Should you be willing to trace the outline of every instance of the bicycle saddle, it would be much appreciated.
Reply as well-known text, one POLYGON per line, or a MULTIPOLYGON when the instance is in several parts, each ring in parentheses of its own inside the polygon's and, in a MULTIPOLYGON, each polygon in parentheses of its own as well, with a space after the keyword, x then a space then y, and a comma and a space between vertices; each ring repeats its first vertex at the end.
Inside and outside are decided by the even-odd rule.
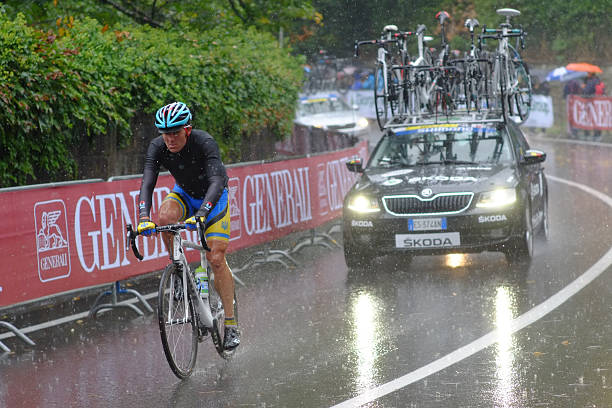
POLYGON ((398 27, 395 25, 387 25, 383 28, 383 32, 387 32, 398 31, 398 27))
POLYGON ((468 28, 470 32, 473 32, 475 27, 479 27, 479 23, 477 19, 467 18, 469 19, 466 19, 464 26, 468 28))
POLYGON ((496 12, 500 15, 509 18, 518 16, 522 13, 521 12, 515 9, 509 8, 504 8, 500 9, 497 9, 496 12))
POLYGON ((425 31, 426 30, 426 26, 422 24, 420 24, 417 28, 417 34, 419 34, 425 31))
POLYGON ((444 11, 439 11, 435 16, 436 19, 439 20, 440 25, 443 25, 446 19, 450 19, 450 15, 448 12, 444 11))

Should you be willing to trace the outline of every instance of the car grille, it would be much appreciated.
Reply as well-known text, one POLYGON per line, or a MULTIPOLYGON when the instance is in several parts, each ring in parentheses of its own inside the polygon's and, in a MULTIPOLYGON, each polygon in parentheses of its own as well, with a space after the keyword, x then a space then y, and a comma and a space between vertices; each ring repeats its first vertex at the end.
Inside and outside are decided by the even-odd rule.
POLYGON ((458 213, 467 209, 470 205, 474 194, 470 192, 466 193, 446 193, 438 194, 430 198, 422 198, 416 195, 409 195, 387 196, 383 197, 383 203, 387 212, 393 215, 414 215, 445 214, 458 213))

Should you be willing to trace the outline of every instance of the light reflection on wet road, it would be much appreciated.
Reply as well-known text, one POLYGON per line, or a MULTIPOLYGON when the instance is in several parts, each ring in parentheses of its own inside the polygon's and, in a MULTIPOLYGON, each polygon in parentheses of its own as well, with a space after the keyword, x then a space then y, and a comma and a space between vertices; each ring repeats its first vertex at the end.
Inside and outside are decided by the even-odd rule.
MULTIPOLYGON (((243 344, 231 362, 221 361, 208 342, 202 345, 195 374, 183 383, 173 376, 163 356, 155 316, 135 317, 128 311, 103 314, 97 321, 84 320, 31 334, 38 346, 33 349, 5 340, 18 353, 0 358, 0 406, 15 407, 49 406, 128 407, 150 406, 195 407, 325 407, 340 403, 365 391, 416 370, 496 329, 497 343, 460 362, 368 404, 373 407, 612 407, 612 278, 610 268, 578 294, 539 321, 514 334, 508 325, 512 320, 549 298, 585 271, 610 248, 612 211, 606 204, 574 188, 550 180, 551 239, 547 244, 537 240, 535 258, 528 270, 508 267, 502 254, 492 253, 416 258, 409 266, 392 257, 380 258, 369 271, 347 271, 341 250, 307 249, 300 254, 301 268, 287 271, 263 267, 241 276, 248 286, 238 291, 243 344)), ((612 148, 559 144, 535 140, 530 143, 548 153, 546 167, 549 174, 583 183, 610 195, 612 188, 612 148)))

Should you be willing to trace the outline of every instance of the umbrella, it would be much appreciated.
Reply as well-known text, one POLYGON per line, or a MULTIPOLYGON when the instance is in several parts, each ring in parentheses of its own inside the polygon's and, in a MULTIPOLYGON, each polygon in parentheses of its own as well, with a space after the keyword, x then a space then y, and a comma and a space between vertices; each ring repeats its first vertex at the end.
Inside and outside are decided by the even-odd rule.
POLYGON ((583 77, 587 75, 587 73, 582 71, 576 71, 570 70, 565 67, 557 67, 546 76, 546 81, 559 81, 563 82, 583 77))
POLYGON ((599 67, 595 65, 587 63, 581 62, 583 63, 571 63, 566 66, 567 69, 570 70, 591 73, 602 73, 602 69, 599 67))

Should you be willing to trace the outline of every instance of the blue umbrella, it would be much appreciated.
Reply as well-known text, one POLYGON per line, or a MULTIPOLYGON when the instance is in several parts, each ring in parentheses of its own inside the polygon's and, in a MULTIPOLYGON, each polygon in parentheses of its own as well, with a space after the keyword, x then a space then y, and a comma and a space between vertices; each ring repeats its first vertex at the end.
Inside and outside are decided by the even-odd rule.
POLYGON ((557 67, 546 76, 546 81, 559 81, 563 82, 583 77, 588 74, 585 72, 575 71, 569 70, 564 67, 557 67))

